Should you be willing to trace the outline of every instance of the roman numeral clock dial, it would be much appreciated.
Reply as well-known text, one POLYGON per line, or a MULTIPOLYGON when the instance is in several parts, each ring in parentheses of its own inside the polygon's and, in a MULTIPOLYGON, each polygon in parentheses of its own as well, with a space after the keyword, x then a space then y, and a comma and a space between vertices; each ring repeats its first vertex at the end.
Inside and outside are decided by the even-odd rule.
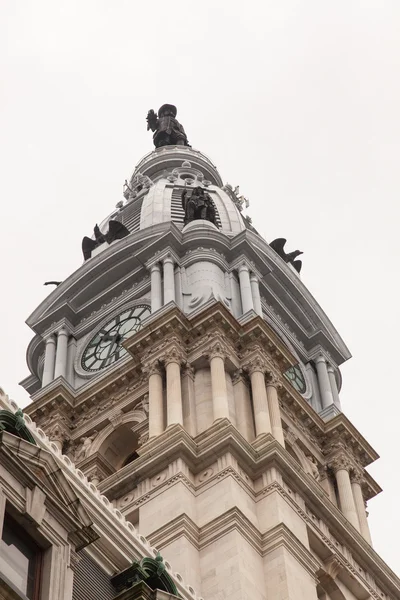
POLYGON ((84 369, 89 372, 95 372, 107 367, 114 363, 126 354, 126 350, 122 347, 122 342, 141 328, 143 320, 150 315, 150 307, 146 305, 132 307, 112 318, 107 324, 102 327, 90 341, 86 347, 82 356, 81 364, 84 369))

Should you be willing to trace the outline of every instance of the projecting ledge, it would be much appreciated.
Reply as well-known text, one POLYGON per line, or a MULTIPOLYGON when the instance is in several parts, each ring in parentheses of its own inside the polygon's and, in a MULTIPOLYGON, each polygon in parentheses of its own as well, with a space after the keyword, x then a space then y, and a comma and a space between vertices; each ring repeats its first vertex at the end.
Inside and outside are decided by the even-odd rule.
POLYGON ((319 411, 319 416, 326 422, 330 420, 341 413, 341 412, 335 404, 331 404, 325 408, 320 412, 319 411))

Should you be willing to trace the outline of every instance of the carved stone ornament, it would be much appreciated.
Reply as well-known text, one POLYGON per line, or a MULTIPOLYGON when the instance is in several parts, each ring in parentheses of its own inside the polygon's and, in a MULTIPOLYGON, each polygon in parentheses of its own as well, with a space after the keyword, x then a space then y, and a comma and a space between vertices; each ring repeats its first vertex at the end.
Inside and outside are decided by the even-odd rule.
POLYGON ((242 368, 238 368, 232 375, 232 384, 235 385, 241 381, 245 381, 245 373, 243 369, 242 368))
POLYGON ((268 371, 267 378, 267 385, 270 385, 278 389, 282 387, 282 382, 280 377, 279 374, 274 371, 268 371))
POLYGON ((316 481, 320 481, 321 478, 319 470, 318 463, 315 457, 311 455, 306 455, 306 457, 310 465, 312 475, 316 481))
POLYGON ((329 462, 329 466, 332 468, 335 473, 340 470, 344 470, 348 471, 352 468, 353 464, 349 457, 344 453, 341 453, 331 458, 329 462))
POLYGON ((267 370, 267 366, 266 362, 262 356, 258 355, 254 356, 253 356, 251 360, 242 365, 244 370, 250 374, 248 375, 250 375, 255 372, 260 372, 264 374, 265 374, 267 370))
POLYGON ((185 355, 182 349, 178 345, 174 345, 168 349, 163 355, 162 359, 166 367, 171 363, 176 363, 180 365, 185 359, 185 355))
POLYGON ((61 424, 55 423, 49 430, 48 428, 46 432, 50 440, 63 443, 68 437, 65 431, 60 425, 61 424))
POLYGON ((210 360, 211 360, 216 357, 223 358, 224 362, 228 355, 228 351, 227 347, 223 344, 221 340, 216 340, 207 350, 207 355, 209 359, 210 360))
POLYGON ((136 408, 140 410, 140 409, 143 410, 144 413, 147 414, 149 413, 149 396, 150 395, 146 394, 144 396, 138 404, 136 408))
POLYGON ((162 374, 162 367, 158 359, 155 359, 157 360, 147 362, 142 364, 142 373, 148 377, 155 374, 160 375, 162 374))
POLYGON ((350 472, 350 477, 351 483, 355 483, 361 485, 366 482, 365 481, 365 477, 362 469, 357 467, 353 467, 350 472))
POLYGON ((138 443, 138 447, 140 447, 144 444, 149 440, 149 433, 148 431, 144 431, 139 437, 138 443))
POLYGON ((80 444, 77 448, 75 452, 74 458, 74 462, 78 462, 82 460, 88 456, 92 445, 95 438, 97 437, 98 433, 97 431, 93 431, 93 433, 89 436, 80 438, 80 444))

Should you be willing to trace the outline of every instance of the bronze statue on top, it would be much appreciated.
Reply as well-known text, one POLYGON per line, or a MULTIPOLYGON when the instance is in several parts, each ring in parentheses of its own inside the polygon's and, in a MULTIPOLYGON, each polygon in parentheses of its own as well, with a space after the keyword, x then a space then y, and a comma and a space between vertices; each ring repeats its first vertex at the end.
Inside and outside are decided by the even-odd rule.
POLYGON ((154 144, 156 148, 169 145, 182 145, 189 146, 187 137, 183 127, 176 119, 177 111, 175 106, 169 104, 165 104, 158 110, 158 117, 152 109, 148 111, 147 118, 147 130, 151 129, 154 133, 153 138, 154 144))
POLYGON ((194 220, 201 219, 207 220, 214 224, 217 228, 219 226, 216 219, 216 212, 213 201, 208 193, 204 191, 204 189, 200 187, 195 187, 188 199, 187 196, 187 190, 182 191, 182 207, 185 212, 184 225, 185 225, 194 220))

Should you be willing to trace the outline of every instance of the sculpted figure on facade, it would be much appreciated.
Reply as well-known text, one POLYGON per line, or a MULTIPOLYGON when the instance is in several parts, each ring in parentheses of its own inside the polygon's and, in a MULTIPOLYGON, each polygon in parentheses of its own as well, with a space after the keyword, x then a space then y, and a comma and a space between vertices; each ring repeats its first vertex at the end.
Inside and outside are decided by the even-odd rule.
POLYGON ((171 145, 180 145, 189 146, 188 140, 183 126, 176 120, 177 110, 175 105, 165 104, 159 108, 158 114, 157 116, 154 110, 149 110, 147 116, 147 130, 151 129, 154 133, 153 137, 153 141, 156 148, 171 145))
POLYGON ((311 469, 311 473, 315 480, 318 481, 320 480, 320 474, 318 466, 318 463, 315 457, 311 455, 307 455, 306 457, 310 465, 311 469))
POLYGON ((200 187, 193 188, 194 189, 189 197, 187 197, 187 190, 182 191, 182 207, 185 212, 184 223, 185 225, 194 220, 201 219, 210 221, 218 228, 218 224, 216 220, 216 212, 210 195, 200 187))
POLYGON ((88 456, 92 444, 98 433, 96 430, 91 435, 86 437, 82 437, 80 441, 81 442, 75 452, 74 461, 78 462, 82 460, 88 456))

